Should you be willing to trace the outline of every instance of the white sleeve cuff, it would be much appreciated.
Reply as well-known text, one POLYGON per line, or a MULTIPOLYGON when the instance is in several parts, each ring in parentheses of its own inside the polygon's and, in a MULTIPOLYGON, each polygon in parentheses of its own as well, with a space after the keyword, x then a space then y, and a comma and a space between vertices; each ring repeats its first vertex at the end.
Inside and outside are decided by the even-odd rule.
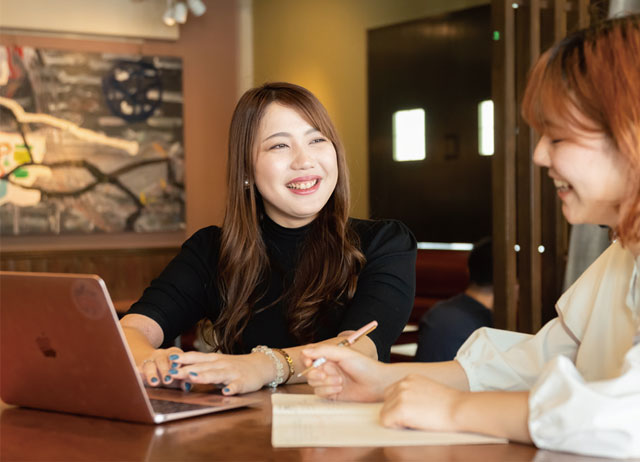
POLYGON ((565 357, 559 356, 547 364, 539 379, 530 392, 529 405, 529 429, 533 442, 540 448, 578 453, 593 456, 624 458, 640 456, 640 386, 640 369, 629 368, 623 375, 615 379, 590 383, 586 383, 571 361, 565 357))
POLYGON ((514 346, 533 338, 532 335, 489 328, 482 328, 475 331, 460 348, 455 358, 460 364, 466 373, 471 391, 486 391, 493 390, 516 391, 528 390, 534 382, 537 375, 537 370, 527 370, 527 362, 519 367, 513 361, 520 362, 517 358, 518 354, 508 353, 514 346))

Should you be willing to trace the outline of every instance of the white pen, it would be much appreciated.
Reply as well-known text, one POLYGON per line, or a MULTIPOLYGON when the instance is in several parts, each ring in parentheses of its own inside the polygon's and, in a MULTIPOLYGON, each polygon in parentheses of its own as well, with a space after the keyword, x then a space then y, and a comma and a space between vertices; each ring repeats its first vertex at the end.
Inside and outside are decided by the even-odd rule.
MULTIPOLYGON (((354 344, 357 340, 371 332, 378 326, 378 322, 374 320, 359 329, 352 334, 348 337, 337 344, 337 346, 350 346, 354 344)), ((318 367, 323 364, 327 361, 325 357, 320 357, 313 361, 312 365, 301 372, 296 377, 300 377, 307 374, 311 370, 318 367)))

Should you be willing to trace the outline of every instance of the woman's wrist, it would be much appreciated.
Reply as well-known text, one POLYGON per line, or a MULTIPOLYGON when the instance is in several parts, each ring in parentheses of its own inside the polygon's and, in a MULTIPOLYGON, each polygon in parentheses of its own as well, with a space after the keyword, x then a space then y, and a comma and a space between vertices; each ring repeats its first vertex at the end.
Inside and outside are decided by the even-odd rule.
POLYGON ((389 364, 375 361, 377 362, 373 363, 377 366, 371 371, 371 377, 376 377, 375 384, 375 389, 371 390, 379 402, 384 399, 384 392, 389 386, 398 381, 401 377, 395 377, 398 375, 393 364, 389 364))
POLYGON ((451 403, 449 407, 450 412, 449 419, 449 424, 452 431, 465 432, 481 432, 481 429, 476 429, 474 424, 475 420, 473 417, 473 401, 474 395, 470 392, 464 392, 455 390, 455 394, 452 399, 451 403))
POLYGON ((250 356, 253 356, 257 366, 261 372, 262 380, 263 385, 276 386, 280 384, 286 376, 282 362, 277 358, 276 354, 270 348, 263 346, 258 346, 253 348, 250 356))

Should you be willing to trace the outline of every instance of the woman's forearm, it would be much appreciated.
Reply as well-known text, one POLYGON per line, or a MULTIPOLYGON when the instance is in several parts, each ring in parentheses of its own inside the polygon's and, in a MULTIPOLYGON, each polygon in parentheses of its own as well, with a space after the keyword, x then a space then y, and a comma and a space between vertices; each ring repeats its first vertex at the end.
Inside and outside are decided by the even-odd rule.
POLYGON ((529 392, 470 392, 461 394, 452 412, 455 426, 458 431, 482 433, 524 443, 533 443, 528 428, 528 404, 529 392))
POLYGON ((136 314, 132 314, 124 317, 120 322, 124 334, 127 342, 136 362, 139 363, 145 359, 149 358, 155 349, 159 347, 163 339, 163 333, 161 327, 154 321, 148 317, 136 314))
POLYGON ((468 391, 469 387, 468 380, 463 368, 457 361, 447 361, 445 362, 421 363, 422 362, 404 363, 394 363, 385 365, 382 380, 383 378, 385 388, 409 375, 415 374, 423 376, 442 384, 463 391, 468 391))

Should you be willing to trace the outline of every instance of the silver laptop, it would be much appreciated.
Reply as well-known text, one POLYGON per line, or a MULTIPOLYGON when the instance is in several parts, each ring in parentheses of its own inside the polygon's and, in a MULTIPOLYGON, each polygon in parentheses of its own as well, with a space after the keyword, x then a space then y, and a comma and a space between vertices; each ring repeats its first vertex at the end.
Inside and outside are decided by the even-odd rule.
POLYGON ((94 275, 13 272, 0 271, 0 397, 5 403, 35 408, 146 423, 157 423, 231 409, 255 403, 258 400, 245 397, 227 397, 213 393, 189 393, 178 390, 145 388, 126 342, 104 282, 94 275))

